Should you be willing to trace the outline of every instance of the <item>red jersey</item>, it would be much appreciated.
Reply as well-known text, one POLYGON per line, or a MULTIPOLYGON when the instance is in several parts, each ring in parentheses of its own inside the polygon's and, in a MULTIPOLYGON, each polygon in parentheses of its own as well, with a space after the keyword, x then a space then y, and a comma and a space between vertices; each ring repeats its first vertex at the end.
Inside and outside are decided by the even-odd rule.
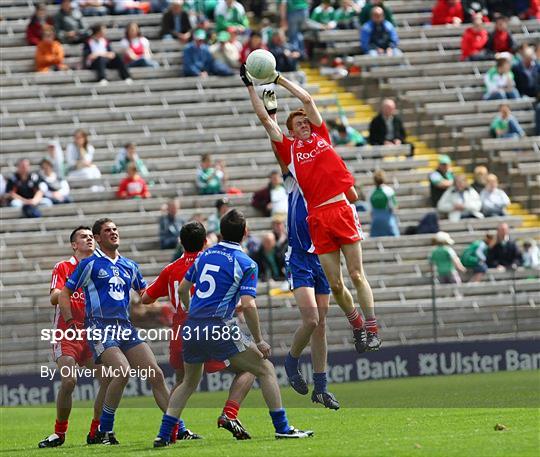
MULTIPOLYGON (((77 258, 73 256, 68 260, 59 262, 55 266, 52 272, 52 278, 50 288, 50 292, 54 289, 63 289, 66 282, 76 268, 79 262, 77 258)), ((82 288, 75 291, 71 296, 71 308, 73 320, 82 325, 83 325, 85 314, 85 297, 82 288)), ((67 326, 61 314, 59 305, 56 306, 54 321, 54 327, 58 329, 66 330, 67 326)))
POLYGON ((336 196, 347 191, 354 183, 354 178, 346 166, 344 162, 331 145, 331 140, 325 122, 318 127, 310 123, 312 132, 310 138, 306 140, 300 140, 295 138, 291 139, 283 135, 281 142, 273 142, 280 157, 288 167, 291 173, 295 178, 306 201, 308 210, 318 206, 336 196))
POLYGON ((176 310, 176 315, 174 316, 173 325, 177 324, 181 324, 185 321, 187 314, 182 305, 179 294, 179 286, 185 275, 189 269, 193 264, 199 253, 185 252, 181 257, 174 262, 166 266, 159 275, 145 291, 152 299, 168 296, 173 306, 176 310))

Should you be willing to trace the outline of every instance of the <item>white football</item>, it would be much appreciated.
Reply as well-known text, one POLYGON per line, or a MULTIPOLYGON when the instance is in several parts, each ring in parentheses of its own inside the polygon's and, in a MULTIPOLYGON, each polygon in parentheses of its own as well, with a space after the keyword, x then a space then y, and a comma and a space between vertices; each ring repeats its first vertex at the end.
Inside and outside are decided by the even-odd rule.
POLYGON ((249 74, 256 79, 263 80, 271 76, 275 70, 276 66, 276 61, 274 56, 268 51, 261 49, 257 49, 249 54, 246 61, 246 68, 249 74))

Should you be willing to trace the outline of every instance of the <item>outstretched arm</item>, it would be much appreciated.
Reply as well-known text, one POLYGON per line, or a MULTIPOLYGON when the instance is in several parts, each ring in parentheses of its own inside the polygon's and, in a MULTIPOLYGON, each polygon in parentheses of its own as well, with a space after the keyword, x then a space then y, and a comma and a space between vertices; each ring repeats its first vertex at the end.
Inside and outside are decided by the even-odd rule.
POLYGON ((268 134, 272 141, 282 141, 283 135, 279 126, 269 115, 266 110, 262 101, 257 94, 254 88, 250 77, 246 70, 245 64, 242 64, 240 71, 240 76, 245 86, 247 87, 251 102, 255 112, 268 134))
POLYGON ((312 96, 303 88, 300 85, 289 80, 282 75, 280 75, 276 82, 287 90, 301 101, 303 105, 309 120, 312 124, 318 127, 322 124, 323 120, 312 96))
MULTIPOLYGON (((275 123, 279 125, 277 118, 277 98, 273 90, 264 90, 262 99, 266 111, 271 118, 275 123)), ((271 144, 272 150, 279 165, 281 170, 281 173, 284 174, 288 173, 288 169, 286 165, 283 161, 278 152, 275 144, 272 141, 271 144)))

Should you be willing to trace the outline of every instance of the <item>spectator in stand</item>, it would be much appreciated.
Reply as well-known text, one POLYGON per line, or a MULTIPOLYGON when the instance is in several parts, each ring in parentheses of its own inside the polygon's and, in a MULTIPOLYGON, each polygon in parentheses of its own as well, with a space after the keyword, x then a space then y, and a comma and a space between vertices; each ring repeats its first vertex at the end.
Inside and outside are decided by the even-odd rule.
POLYGON ((472 26, 466 29, 462 37, 461 44, 461 60, 467 60, 471 61, 480 60, 487 60, 489 57, 485 49, 488 39, 488 32, 484 25, 482 13, 477 13, 473 15, 472 26))
POLYGON ((502 16, 507 17, 511 17, 515 15, 515 0, 486 0, 488 12, 489 12, 489 19, 492 21, 496 20, 496 18, 502 16))
MULTIPOLYGON (((372 145, 395 145, 408 144, 406 141, 406 132, 400 117, 396 114, 397 112, 396 105, 393 99, 387 98, 382 101, 381 105, 381 109, 378 115, 373 118, 369 127, 369 143, 372 145)), ((411 151, 410 155, 412 156, 414 152, 411 144, 411 151)))
POLYGON ((97 166, 92 163, 95 151, 94 147, 89 143, 88 134, 84 129, 77 129, 74 134, 74 141, 67 146, 66 151, 66 158, 68 173, 68 178, 71 180, 88 179, 99 179, 101 174, 97 166))
POLYGON ((458 256, 451 246, 455 243, 448 233, 439 231, 432 240, 432 244, 436 245, 429 257, 429 262, 434 268, 438 279, 441 284, 461 284, 461 279, 458 270, 464 274, 466 270, 458 256))
POLYGON ((537 245, 536 241, 533 239, 529 239, 531 240, 526 240, 523 244, 523 251, 522 255, 523 261, 523 267, 530 269, 540 269, 540 250, 537 245))
POLYGON ((120 56, 113 51, 109 42, 106 37, 106 29, 104 25, 100 24, 94 24, 91 29, 91 35, 83 47, 83 61, 86 68, 96 71, 97 80, 100 85, 107 85, 106 72, 106 68, 113 68, 117 70, 120 76, 127 84, 131 84, 132 80, 129 71, 120 56))
POLYGON ((130 163, 127 168, 127 175, 120 183, 116 194, 117 198, 123 199, 136 198, 150 198, 150 193, 146 181, 138 174, 137 167, 134 163, 130 163))
POLYGON ((500 223, 497 229, 497 237, 495 245, 488 250, 487 259, 487 264, 489 268, 496 268, 502 271, 520 266, 523 262, 522 255, 516 243, 510 239, 510 230, 507 223, 500 223))
POLYGON ((310 16, 310 20, 313 24, 313 28, 324 30, 331 30, 336 28, 337 24, 335 17, 335 11, 332 5, 331 0, 322 0, 321 4, 314 8, 310 16))
POLYGON ((488 12, 486 4, 486 0, 463 0, 461 1, 464 13, 464 22, 469 23, 473 22, 473 18, 475 14, 480 13, 482 16, 484 22, 489 22, 488 12))
POLYGON ((280 28, 287 31, 288 41, 294 48, 299 50, 304 56, 305 50, 303 32, 304 27, 309 15, 309 4, 308 0, 280 0, 280 28))
POLYGON ((215 204, 216 211, 208 217, 207 224, 207 233, 210 234, 220 235, 220 222, 222 217, 229 211, 230 207, 230 202, 228 198, 224 197, 217 200, 215 204))
POLYGON ((127 172, 127 168, 129 164, 133 163, 137 166, 137 171, 141 176, 146 177, 149 173, 147 168, 143 161, 138 154, 136 150, 136 143, 130 142, 124 145, 119 151, 116 157, 112 170, 114 174, 127 172))
POLYGON ((82 17, 82 13, 78 10, 73 8, 72 5, 71 0, 61 0, 60 8, 54 18, 54 27, 59 41, 65 44, 77 44, 84 43, 89 35, 83 22, 82 17))
POLYGON ((35 58, 36 72, 42 72, 68 70, 69 68, 64 62, 64 52, 62 44, 56 40, 53 27, 51 26, 47 26, 43 28, 42 39, 36 47, 35 58))
POLYGON ((272 222, 271 226, 276 242, 276 246, 278 250, 284 254, 287 250, 288 246, 288 237, 287 230, 285 224, 286 216, 282 214, 277 214, 272 217, 272 222))
POLYGON ((433 9, 432 10, 432 25, 442 25, 449 24, 458 26, 464 22, 464 14, 462 5, 460 0, 438 0, 433 9))
POLYGON ((152 54, 149 40, 143 36, 137 23, 135 22, 131 22, 126 26, 125 37, 121 40, 120 44, 123 54, 124 63, 129 67, 146 67, 159 68, 159 63, 152 59, 152 54))
POLYGON ((361 10, 359 4, 352 0, 340 0, 340 7, 336 10, 335 15, 335 20, 337 24, 337 29, 359 29, 359 22, 358 18, 361 10))
POLYGON ((498 187, 499 183, 496 174, 488 174, 486 186, 480 194, 480 197, 482 205, 482 212, 485 217, 502 216, 506 216, 506 209, 510 204, 510 200, 507 194, 503 190, 498 187))
POLYGON ((471 186, 480 194, 485 187, 487 181, 487 177, 489 174, 487 167, 482 165, 474 167, 473 176, 473 182, 471 186))
POLYGON ((360 132, 349 125, 344 125, 340 120, 339 122, 335 122, 331 130, 331 135, 332 143, 337 146, 351 146, 355 147, 364 146, 366 142, 363 136, 360 132))
POLYGON ((108 5, 110 5, 110 0, 77 0, 78 7, 84 16, 103 16, 108 14, 108 5))
POLYGON ((501 104, 499 110, 499 114, 495 116, 490 126, 490 133, 493 138, 517 138, 525 136, 525 133, 517 120, 511 113, 509 105, 505 104, 501 104))
POLYGON ((262 213, 266 218, 277 214, 287 214, 288 208, 288 195, 283 184, 283 180, 281 174, 277 171, 273 170, 269 176, 269 181, 266 186, 253 194, 251 205, 262 213))
POLYGON ((484 218, 481 212, 482 204, 479 194, 473 188, 469 186, 465 175, 456 175, 453 186, 447 189, 441 197, 437 204, 437 208, 439 212, 445 214, 451 222, 456 222, 462 219, 471 218, 484 218))
POLYGON ((5 191, 10 202, 10 207, 21 208, 24 216, 30 218, 37 217, 41 217, 41 213, 37 206, 52 206, 51 200, 45 198, 40 186, 42 181, 38 173, 31 172, 30 167, 30 161, 25 158, 18 160, 16 164, 17 170, 7 181, 6 187, 5 191))
POLYGON ((248 56, 252 51, 259 49, 267 49, 265 45, 263 44, 262 37, 260 33, 255 31, 252 31, 248 39, 244 45, 241 51, 240 57, 241 63, 245 63, 248 56))
POLYGON ((391 10, 384 4, 383 0, 371 0, 366 2, 360 13, 360 24, 362 25, 368 22, 371 18, 371 12, 374 7, 378 7, 382 8, 384 12, 384 16, 391 24, 395 26, 396 24, 391 10))
POLYGON ((181 228, 185 224, 185 220, 178 215, 180 208, 180 202, 176 199, 170 199, 166 205, 166 213, 159 217, 159 226, 160 248, 163 249, 173 249, 177 247, 181 228))
POLYGON ((137 0, 112 0, 112 8, 113 14, 119 15, 134 14, 145 14, 150 12, 151 8, 150 2, 144 2, 137 0))
POLYGON ((198 29, 193 33, 194 41, 188 44, 184 50, 184 76, 192 76, 207 77, 208 75, 227 76, 232 76, 234 73, 230 67, 223 63, 214 59, 206 43, 206 33, 203 29, 198 29))
POLYGON ((35 10, 34 14, 31 18, 27 27, 26 32, 26 40, 29 45, 36 45, 40 42, 42 38, 43 28, 46 24, 50 26, 54 25, 54 19, 48 14, 47 9, 47 5, 44 3, 37 3, 35 6, 35 10))
POLYGON ((437 207, 438 202, 445 191, 453 185, 454 181, 454 175, 451 169, 451 158, 447 155, 440 155, 438 159, 439 163, 437 168, 429 175, 430 187, 430 193, 431 203, 433 207, 437 207))
MULTIPOLYGON (((536 97, 540 91, 537 81, 540 76, 540 63, 535 58, 535 53, 533 48, 529 46, 522 48, 518 57, 518 61, 513 65, 512 70, 515 80, 516 88, 522 96, 536 97)), ((538 47, 540 50, 540 45, 538 47)))
POLYGON ((540 0, 514 0, 514 9, 515 13, 521 20, 536 19, 540 19, 540 0))
POLYGON ((495 233, 487 232, 483 240, 477 240, 468 245, 465 249, 461 257, 461 262, 468 270, 472 270, 473 274, 469 281, 470 282, 480 282, 488 269, 487 262, 486 264, 488 250, 495 245, 496 239, 495 233))
POLYGON ((201 157, 201 161, 197 171, 196 184, 200 195, 206 195, 219 194, 223 193, 223 186, 224 172, 222 168, 212 164, 212 159, 210 154, 203 154, 201 157))
POLYGON ((371 208, 371 218, 370 237, 374 237, 389 236, 398 237, 400 234, 398 222, 395 212, 397 208, 397 202, 394 189, 385 184, 386 178, 383 170, 377 170, 373 176, 374 182, 376 187, 372 192, 369 199, 371 208))
POLYGON ((398 49, 399 39, 396 29, 389 21, 385 20, 384 12, 382 8, 378 7, 374 7, 371 11, 371 20, 367 22, 362 26, 360 36, 361 46, 364 53, 374 56, 385 55, 401 55, 401 51, 398 49))
POLYGON ((52 201, 52 204, 71 203, 72 201, 69 195, 70 191, 69 184, 55 173, 53 161, 46 157, 41 160, 40 165, 40 177, 42 181, 39 188, 43 191, 44 197, 52 201))
POLYGON ((286 278, 285 267, 285 258, 284 253, 277 249, 275 236, 271 231, 262 236, 260 248, 254 255, 253 260, 257 263, 259 279, 263 281, 270 279, 277 281, 282 281, 286 278))
POLYGON ((50 140, 47 146, 47 157, 53 164, 54 170, 58 177, 63 179, 65 175, 64 164, 64 156, 62 148, 58 141, 50 140))
POLYGON ((273 33, 269 50, 274 56, 276 60, 276 70, 279 72, 293 72, 298 70, 298 62, 302 56, 299 50, 295 49, 286 42, 286 36, 284 32, 280 30, 278 30, 273 33))
POLYGON ((182 43, 186 43, 190 41, 192 36, 192 28, 188 12, 184 10, 184 0, 171 0, 169 9, 163 14, 161 24, 160 37, 163 39, 177 39, 182 43))
POLYGON ((214 15, 216 26, 216 32, 227 31, 233 31, 238 34, 243 34, 249 29, 249 22, 244 8, 242 4, 235 0, 220 0, 214 11, 214 15))
POLYGON ((484 77, 485 89, 484 100, 516 99, 520 97, 520 95, 515 86, 514 75, 511 70, 511 55, 507 53, 501 53, 496 56, 496 65, 488 70, 484 77))
POLYGON ((3 175, 1 173, 0 176, 0 207, 5 207, 8 203, 9 198, 7 194, 6 193, 6 181, 3 175))
POLYGON ((231 42, 231 34, 226 31, 218 32, 217 38, 217 42, 210 47, 210 52, 215 60, 224 64, 231 68, 240 68, 240 52, 237 46, 231 42))
POLYGON ((512 35, 508 29, 508 18, 501 16, 496 19, 494 30, 490 34, 486 46, 486 50, 494 56, 498 53, 507 52, 513 53, 516 47, 516 43, 513 38, 512 35))

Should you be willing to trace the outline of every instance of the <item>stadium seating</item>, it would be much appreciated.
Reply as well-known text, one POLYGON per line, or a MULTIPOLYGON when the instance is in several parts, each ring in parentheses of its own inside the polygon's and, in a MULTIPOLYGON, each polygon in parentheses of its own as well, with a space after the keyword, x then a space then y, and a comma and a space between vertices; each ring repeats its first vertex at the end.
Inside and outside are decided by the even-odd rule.
MULTIPOLYGON (((65 147, 76 128, 86 128, 96 149, 95 162, 102 172, 101 180, 70 183, 75 203, 45 208, 41 219, 21 219, 19 210, 2 207, 0 253, 2 258, 0 336, 1 374, 32 372, 51 356, 50 346, 36 338, 41 329, 50 327, 53 311, 47 299, 50 271, 55 262, 70 255, 68 232, 79 223, 91 224, 98 216, 111 214, 121 229, 122 253, 140 263, 143 273, 150 281, 170 259, 172 252, 159 250, 157 219, 167 198, 180 197, 183 217, 212 214, 217 196, 198 196, 194 185, 195 170, 203 152, 226 162, 230 186, 240 188, 244 195, 231 197, 232 205, 244 211, 249 217, 251 232, 258 236, 270 228, 270 220, 259 216, 250 206, 251 192, 264 186, 268 173, 276 167, 266 136, 252 112, 246 92, 238 78, 181 78, 182 47, 176 43, 157 40, 161 15, 88 17, 87 23, 104 22, 110 26, 109 37, 115 46, 123 34, 121 27, 135 19, 151 42, 160 69, 133 69, 134 83, 128 86, 111 73, 111 83, 105 87, 96 86, 93 72, 77 69, 61 73, 39 74, 33 73, 33 49, 25 44, 24 33, 32 2, 0 0, 0 35, 2 50, 0 69, 2 139, 0 161, 3 175, 13 171, 17 158, 28 157, 35 168, 42 157, 49 139, 56 139, 65 147), (113 196, 121 176, 110 173, 118 148, 130 141, 137 143, 138 152, 148 166, 152 197, 146 200, 117 201, 113 196), (88 190, 95 185, 103 187, 97 193, 88 190)), ((347 77, 339 86, 317 75, 317 70, 306 68, 308 87, 328 120, 337 114, 336 100, 343 106, 353 126, 364 132, 381 96, 397 95, 406 128, 415 135, 416 157, 408 158, 409 146, 338 148, 363 190, 371 188, 373 169, 384 168, 397 193, 401 226, 414 225, 429 209, 427 173, 436 166, 432 148, 453 155, 461 169, 469 169, 475 159, 487 159, 515 201, 530 209, 502 218, 456 222, 441 221, 441 229, 452 233, 458 252, 500 221, 508 222, 517 238, 539 237, 538 216, 540 185, 538 179, 539 137, 505 141, 485 139, 487 127, 498 103, 482 101, 482 76, 491 62, 458 62, 460 37, 464 27, 422 27, 430 18, 431 1, 386 1, 394 11, 404 56, 377 59, 367 56, 354 55, 354 62, 363 67, 361 75, 347 77)), ((432 239, 428 234, 366 240, 363 244, 365 267, 374 291, 383 338, 388 345, 432 340, 432 288, 427 257, 432 239)), ((507 337, 516 333, 516 315, 521 336, 537 336, 540 329, 540 284, 537 273, 519 270, 515 272, 489 272, 480 284, 437 285, 438 324, 440 341, 507 337)), ((299 317, 292 296, 270 294, 270 284, 260 283, 258 302, 265 332, 270 328, 269 314, 273 315, 271 339, 278 355, 285 353, 299 317)), ((320 32, 318 39, 328 55, 358 54, 358 31, 320 32)), ((352 335, 339 308, 333 304, 328 319, 330 349, 350 348, 352 335)), ((539 40, 539 22, 528 21, 511 26, 517 41, 539 40)), ((532 125, 531 101, 525 100, 511 101, 512 110, 528 132, 532 125)), ((75 68, 80 62, 80 46, 66 46, 67 62, 75 68)), ((296 107, 296 101, 279 90, 280 110, 287 112, 296 107)), ((160 361, 167 361, 167 344, 152 343, 160 361)), ((363 229, 369 233, 370 214, 360 213, 363 229)))

